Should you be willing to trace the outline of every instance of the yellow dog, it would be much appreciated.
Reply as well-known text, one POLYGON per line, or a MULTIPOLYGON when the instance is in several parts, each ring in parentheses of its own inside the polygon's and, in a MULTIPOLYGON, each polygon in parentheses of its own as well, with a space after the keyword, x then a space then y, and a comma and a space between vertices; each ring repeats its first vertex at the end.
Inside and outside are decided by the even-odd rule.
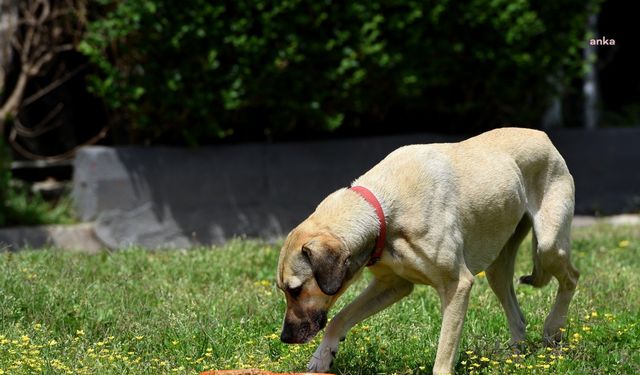
POLYGON ((487 132, 459 143, 405 146, 393 152, 352 184, 331 194, 320 203, 314 212, 288 235, 280 255, 276 283, 286 294, 287 306, 281 338, 285 343, 306 343, 326 326, 328 310, 367 265, 374 277, 367 289, 332 319, 322 341, 307 366, 310 371, 324 372, 329 369, 338 349, 339 342, 355 324, 387 307, 410 293, 414 284, 428 284, 436 289, 441 301, 442 325, 433 374, 452 374, 475 273, 485 271, 490 285, 503 307, 508 321, 513 345, 525 339, 525 321, 516 299, 513 285, 514 263, 519 244, 533 227, 533 273, 520 281, 538 287, 546 285, 552 276, 558 280, 559 286, 555 302, 544 324, 544 339, 550 343, 561 340, 569 306, 580 274, 570 262, 570 230, 574 207, 574 183, 564 160, 544 132, 518 128, 503 128, 487 132))

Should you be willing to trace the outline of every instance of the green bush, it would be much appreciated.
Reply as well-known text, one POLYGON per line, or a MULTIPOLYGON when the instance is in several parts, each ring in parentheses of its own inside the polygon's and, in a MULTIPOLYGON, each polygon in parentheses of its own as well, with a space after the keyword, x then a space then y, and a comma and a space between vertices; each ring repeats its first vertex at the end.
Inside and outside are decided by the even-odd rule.
POLYGON ((75 220, 70 197, 65 196, 53 202, 48 202, 39 194, 35 194, 30 191, 28 184, 18 180, 12 180, 10 165, 11 160, 9 151, 0 138, 0 227, 7 226, 27 225, 50 224, 66 224, 73 223, 75 220))
POLYGON ((585 19, 599 0, 536 1, 532 0, 475 0, 460 2, 440 0, 318 2, 250 0, 219 1, 193 0, 99 0, 101 16, 91 22, 81 49, 100 70, 91 80, 90 87, 123 117, 119 134, 127 134, 127 143, 175 139, 191 144, 232 136, 243 139, 312 134, 340 129, 361 133, 377 126, 431 130, 435 125, 465 130, 499 125, 507 121, 535 125, 553 93, 553 82, 570 82, 583 72, 581 49, 585 42, 585 19))
POLYGON ((10 186, 11 177, 10 164, 10 160, 8 151, 5 146, 3 139, 0 138, 0 226, 3 226, 7 219, 8 203, 8 194, 10 186))

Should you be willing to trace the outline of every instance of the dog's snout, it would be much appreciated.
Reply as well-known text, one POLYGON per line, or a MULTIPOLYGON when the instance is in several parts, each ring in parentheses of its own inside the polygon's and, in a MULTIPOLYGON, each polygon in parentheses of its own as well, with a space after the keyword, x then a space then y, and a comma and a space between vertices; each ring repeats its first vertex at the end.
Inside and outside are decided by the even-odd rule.
POLYGON ((327 311, 319 311, 309 315, 308 318, 299 320, 297 319, 285 319, 280 338, 282 342, 290 344, 297 344, 306 343, 312 340, 315 335, 327 325, 327 311))
POLYGON ((300 341, 296 339, 295 331, 293 326, 289 324, 285 324, 282 328, 282 332, 280 335, 280 341, 281 341, 286 344, 298 344, 302 343, 300 341))
POLYGON ((292 344, 300 344, 305 343, 311 340, 317 331, 312 333, 311 325, 308 321, 290 322, 285 321, 281 334, 280 338, 283 343, 292 344))
POLYGON ((281 334, 280 339, 283 343, 292 344, 297 343, 294 336, 293 331, 290 325, 285 324, 282 330, 281 334))

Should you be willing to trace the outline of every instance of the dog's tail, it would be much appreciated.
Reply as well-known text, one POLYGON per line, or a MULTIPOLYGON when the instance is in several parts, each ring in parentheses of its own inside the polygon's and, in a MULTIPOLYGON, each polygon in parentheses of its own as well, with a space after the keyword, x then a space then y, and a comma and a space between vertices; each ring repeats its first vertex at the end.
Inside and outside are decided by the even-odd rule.
POLYGON ((550 282, 551 278, 551 274, 545 271, 542 266, 542 262, 539 253, 538 243, 534 229, 532 232, 532 246, 533 268, 532 274, 523 276, 520 277, 520 283, 530 285, 534 287, 539 288, 545 286, 550 282))

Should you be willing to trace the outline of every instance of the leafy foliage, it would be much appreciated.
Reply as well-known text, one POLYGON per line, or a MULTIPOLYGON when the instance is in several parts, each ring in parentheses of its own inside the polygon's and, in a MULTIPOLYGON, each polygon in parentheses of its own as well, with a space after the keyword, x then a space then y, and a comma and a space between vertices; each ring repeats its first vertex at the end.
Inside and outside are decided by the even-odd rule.
POLYGON ((47 202, 40 194, 31 192, 27 184, 19 180, 12 180, 10 164, 11 158, 7 148, 0 139, 0 227, 5 226, 49 224, 68 224, 74 222, 75 220, 70 197, 66 196, 54 202, 47 202))
POLYGON ((297 0, 220 1, 190 0, 178 2, 166 0, 99 0, 105 16, 92 21, 81 49, 101 70, 91 80, 91 88, 124 116, 132 142, 179 138, 192 144, 233 135, 240 138, 281 137, 285 134, 316 134, 341 128, 362 133, 364 126, 425 129, 467 123, 465 130, 495 126, 506 121, 535 124, 553 93, 552 82, 569 81, 579 76, 583 68, 581 53, 586 15, 599 1, 564 0, 555 2, 528 0, 474 0, 463 2, 444 0, 305 2, 297 0))
POLYGON ((0 227, 7 221, 6 217, 8 194, 10 185, 11 177, 10 167, 9 160, 9 154, 6 148, 2 139, 0 139, 0 227))

